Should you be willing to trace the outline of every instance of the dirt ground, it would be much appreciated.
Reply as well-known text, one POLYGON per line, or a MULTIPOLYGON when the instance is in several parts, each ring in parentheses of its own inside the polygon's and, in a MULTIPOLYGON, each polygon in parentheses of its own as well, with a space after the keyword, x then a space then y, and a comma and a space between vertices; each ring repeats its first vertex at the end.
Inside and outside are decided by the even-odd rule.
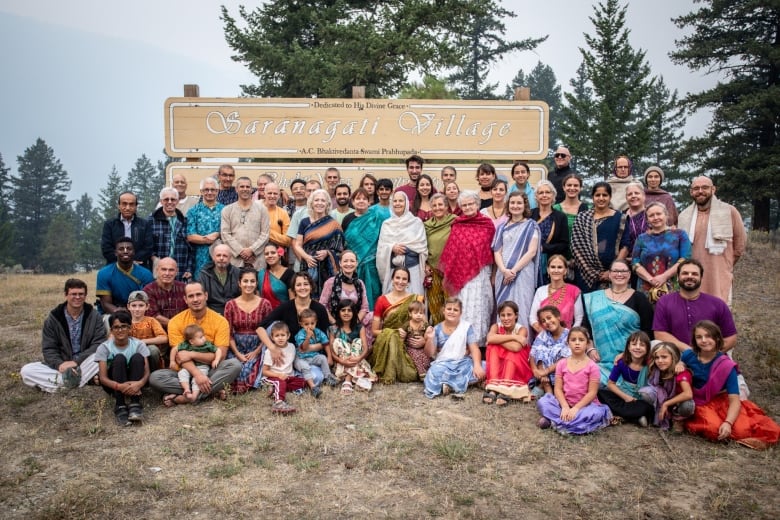
MULTIPOLYGON (((154 392, 145 399, 146 422, 140 427, 118 429, 113 420, 112 405, 96 386, 50 396, 24 386, 17 375, 23 363, 40 358, 40 329, 47 311, 60 301, 64 277, 20 275, 0 279, 0 418, 0 443, 3 453, 0 494, 3 519, 106 518, 256 518, 267 514, 311 518, 588 518, 686 519, 713 518, 777 518, 780 513, 780 479, 777 448, 758 453, 732 443, 714 444, 698 438, 624 425, 582 437, 566 437, 534 427, 538 415, 533 405, 513 405, 504 409, 481 404, 478 390, 471 390, 463 402, 424 399, 421 384, 378 386, 370 393, 343 397, 330 389, 317 401, 306 395, 290 399, 300 412, 290 417, 271 416, 269 399, 258 393, 197 405, 165 409, 154 392)), ((736 355, 753 393, 752 399, 777 419, 780 415, 780 351, 768 325, 776 322, 780 281, 776 270, 780 252, 755 239, 737 270, 735 314, 740 335, 736 355)), ((92 291, 94 275, 86 277, 92 291)))

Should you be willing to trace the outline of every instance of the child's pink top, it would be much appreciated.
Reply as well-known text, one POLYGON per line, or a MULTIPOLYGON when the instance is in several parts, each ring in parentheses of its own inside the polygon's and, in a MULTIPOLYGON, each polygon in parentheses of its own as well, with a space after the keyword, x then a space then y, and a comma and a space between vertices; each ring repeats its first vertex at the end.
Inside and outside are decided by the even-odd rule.
MULTIPOLYGON (((598 365, 590 359, 584 367, 574 372, 570 371, 568 367, 569 358, 563 358, 556 365, 556 378, 562 378, 564 396, 569 406, 574 406, 587 394, 590 381, 600 381, 600 371, 598 365)), ((594 398, 593 403, 599 404, 598 398, 594 398)))

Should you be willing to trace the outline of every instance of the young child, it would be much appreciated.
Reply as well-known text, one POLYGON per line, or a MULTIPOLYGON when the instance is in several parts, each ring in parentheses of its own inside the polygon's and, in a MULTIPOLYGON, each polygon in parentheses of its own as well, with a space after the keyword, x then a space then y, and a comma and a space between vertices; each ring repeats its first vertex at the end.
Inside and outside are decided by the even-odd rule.
POLYGON ((310 365, 318 366, 322 372, 324 378, 323 382, 331 386, 336 386, 339 382, 332 374, 329 367, 330 361, 329 356, 321 353, 324 349, 328 354, 329 352, 326 348, 329 342, 328 336, 322 331, 316 328, 317 316, 312 309, 304 309, 299 315, 299 323, 301 328, 295 337, 295 345, 297 349, 294 365, 295 370, 301 372, 308 385, 313 396, 318 399, 322 392, 320 386, 314 384, 314 380, 310 365))
POLYGON ((669 429, 671 423, 674 433, 683 433, 683 421, 694 414, 695 408, 692 389, 692 373, 687 369, 675 375, 675 367, 680 361, 680 353, 678 348, 675 344, 668 342, 660 342, 652 347, 647 386, 642 387, 639 391, 641 398, 652 406, 655 412, 653 424, 665 430, 669 429))
POLYGON ((543 330, 535 339, 530 352, 530 363, 534 378, 534 394, 538 399, 544 394, 552 394, 555 381, 556 363, 560 360, 570 356, 571 352, 567 343, 568 341, 569 330, 565 328, 566 324, 561 321, 561 314, 557 307, 548 305, 540 308, 537 312, 538 321, 543 330))
POLYGON ((580 327, 573 327, 568 333, 568 346, 571 352, 571 357, 562 359, 556 364, 554 394, 546 394, 536 403, 541 416, 537 425, 543 429, 552 427, 561 434, 586 434, 608 426, 612 417, 609 407, 600 403, 596 397, 600 380, 600 371, 598 365, 585 354, 589 339, 587 329, 580 327))
POLYGON ((638 389, 646 385, 648 367, 647 362, 650 349, 650 339, 646 333, 639 331, 631 334, 627 339, 623 354, 614 365, 609 376, 606 388, 598 389, 598 399, 609 407, 614 417, 613 423, 617 424, 624 420, 638 424, 642 427, 647 427, 654 414, 653 407, 642 399, 638 389))
MULTIPOLYGON (((208 341, 202 328, 196 324, 191 324, 184 328, 184 336, 185 340, 172 350, 171 355, 173 359, 178 351, 188 351, 200 353, 216 353, 215 362, 219 363, 222 353, 212 342, 208 341)), ((196 401, 200 395, 200 390, 195 380, 187 369, 181 368, 178 372, 179 381, 184 392, 184 398, 191 403, 196 401)), ((208 375, 211 365, 207 363, 195 362, 196 368, 205 375, 208 375)))
POLYGON ((357 305, 348 299, 341 299, 338 304, 335 319, 336 324, 329 328, 330 347, 334 363, 335 378, 344 379, 341 389, 342 395, 350 395, 353 391, 353 385, 362 390, 370 391, 377 377, 366 360, 368 353, 366 346, 366 331, 358 320, 357 305))
POLYGON ((149 307, 148 302, 148 295, 143 291, 132 291, 128 299, 127 308, 132 317, 132 327, 130 332, 130 336, 142 341, 149 347, 150 353, 149 359, 151 372, 167 365, 165 361, 168 356, 168 338, 164 329, 157 319, 145 315, 149 307))
POLYGON ((528 331, 523 325, 517 323, 519 313, 519 309, 516 303, 512 301, 506 301, 498 307, 499 324, 492 324, 487 336, 486 361, 486 390, 483 396, 483 403, 490 404, 494 402, 499 406, 506 406, 512 400, 530 400, 530 395, 527 383, 534 376, 529 363, 530 347, 527 343, 528 331))
POLYGON ((143 388, 148 380, 150 372, 148 360, 149 350, 144 343, 130 336, 132 318, 129 312, 122 309, 111 315, 108 322, 111 329, 111 337, 97 348, 94 359, 99 365, 99 379, 102 387, 116 399, 114 411, 117 423, 121 426, 126 426, 143 420, 141 397, 143 388), (128 408, 126 400, 127 396, 131 400, 128 408))
POLYGON ((417 369, 420 380, 424 379, 426 373, 430 366, 431 360, 424 351, 425 341, 424 339, 426 332, 433 329, 426 320, 425 311, 425 303, 418 301, 414 301, 408 305, 410 320, 398 331, 405 344, 405 349, 413 361, 417 369))
POLYGON ((281 350, 283 359, 281 365, 273 365, 272 356, 268 355, 264 356, 262 369, 263 381, 271 385, 274 402, 272 406, 272 412, 278 414, 288 414, 293 413, 297 410, 286 401, 286 392, 304 389, 308 383, 305 379, 294 375, 293 370, 293 365, 296 358, 296 347, 289 342, 290 334, 288 325, 281 321, 276 321, 271 325, 270 330, 271 339, 275 346, 281 350))

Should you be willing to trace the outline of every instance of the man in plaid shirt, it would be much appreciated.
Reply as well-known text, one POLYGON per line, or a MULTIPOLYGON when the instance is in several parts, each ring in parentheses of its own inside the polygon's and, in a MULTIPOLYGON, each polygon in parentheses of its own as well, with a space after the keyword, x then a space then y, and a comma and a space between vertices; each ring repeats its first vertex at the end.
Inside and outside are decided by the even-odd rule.
POLYGON ((152 231, 154 245, 152 259, 155 273, 157 264, 160 258, 170 257, 175 260, 179 268, 177 276, 178 281, 187 281, 192 278, 192 274, 194 270, 194 252, 191 245, 187 240, 187 228, 186 219, 178 208, 179 195, 176 189, 168 187, 161 190, 160 195, 161 206, 148 219, 149 225, 152 231))

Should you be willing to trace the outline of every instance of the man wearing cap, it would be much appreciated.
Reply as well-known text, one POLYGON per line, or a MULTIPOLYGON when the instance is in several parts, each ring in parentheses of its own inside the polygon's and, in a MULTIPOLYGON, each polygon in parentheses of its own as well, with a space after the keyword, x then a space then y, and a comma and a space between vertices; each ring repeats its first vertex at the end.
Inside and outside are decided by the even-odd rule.
POLYGON ((37 387, 46 392, 54 392, 63 387, 82 387, 94 378, 98 372, 98 364, 94 359, 95 352, 100 344, 106 340, 107 332, 99 313, 85 301, 87 294, 87 284, 79 279, 71 278, 66 281, 64 286, 65 302, 60 304, 51 311, 44 321, 42 332, 42 346, 43 362, 35 362, 24 365, 20 371, 22 381, 28 386, 37 387))
POLYGON ((559 203, 563 201, 565 197, 565 193, 563 189, 563 178, 572 173, 578 173, 570 166, 571 156, 569 149, 563 146, 559 146, 554 153, 553 158, 555 165, 555 169, 547 174, 547 179, 554 185, 556 192, 556 198, 555 202, 559 203))
POLYGON ((130 238, 124 237, 117 240, 115 250, 116 262, 101 268, 97 275, 97 288, 96 293, 99 299, 101 313, 108 315, 125 306, 130 293, 135 290, 141 290, 146 285, 154 280, 152 273, 144 267, 135 263, 134 258, 135 252, 133 242, 130 238))
POLYGON ((150 371, 154 371, 161 368, 161 356, 167 356, 168 348, 168 338, 165 331, 157 320, 145 314, 148 309, 149 299, 147 293, 142 290, 137 290, 130 293, 127 304, 127 308, 132 318, 132 323, 130 331, 130 336, 143 342, 147 347, 149 351, 148 359, 150 371))
POLYGON ((185 283, 175 279, 178 269, 176 261, 169 257, 161 259, 158 263, 156 274, 158 278, 142 288, 149 298, 146 315, 154 318, 167 330, 168 320, 186 308, 186 303, 184 299, 184 291, 185 283))

